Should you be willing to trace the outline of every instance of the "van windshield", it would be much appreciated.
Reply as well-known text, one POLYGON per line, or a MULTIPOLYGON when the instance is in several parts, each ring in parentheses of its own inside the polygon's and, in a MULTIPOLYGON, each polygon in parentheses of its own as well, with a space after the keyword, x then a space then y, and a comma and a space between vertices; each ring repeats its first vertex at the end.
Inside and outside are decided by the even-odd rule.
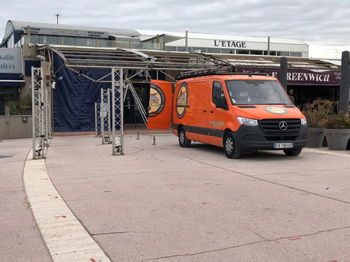
POLYGON ((225 80, 227 88, 232 104, 247 105, 288 105, 292 103, 288 96, 278 81, 270 80, 225 80))

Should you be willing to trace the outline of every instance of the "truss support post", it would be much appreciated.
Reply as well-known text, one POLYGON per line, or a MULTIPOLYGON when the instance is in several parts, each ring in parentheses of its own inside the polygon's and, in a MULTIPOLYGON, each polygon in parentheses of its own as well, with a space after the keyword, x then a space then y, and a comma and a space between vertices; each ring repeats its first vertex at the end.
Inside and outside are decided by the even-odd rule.
POLYGON ((46 142, 45 142, 47 131, 46 113, 47 101, 45 101, 46 92, 44 89, 43 72, 42 68, 36 68, 32 67, 31 71, 32 81, 32 122, 33 126, 32 133, 33 131, 32 143, 32 147, 33 159, 40 159, 45 158, 46 148, 46 142))
POLYGON ((123 127, 124 123, 123 110, 124 105, 123 92, 124 85, 123 72, 123 68, 112 68, 112 155, 124 155, 124 132, 123 127))
POLYGON ((95 102, 95 127, 96 137, 102 136, 101 135, 101 118, 100 103, 95 102))
POLYGON ((111 142, 110 136, 111 134, 111 112, 110 105, 111 107, 110 98, 110 93, 111 93, 110 89, 103 89, 102 87, 101 92, 101 102, 100 107, 101 117, 100 115, 101 121, 101 130, 102 144, 112 143, 111 142))

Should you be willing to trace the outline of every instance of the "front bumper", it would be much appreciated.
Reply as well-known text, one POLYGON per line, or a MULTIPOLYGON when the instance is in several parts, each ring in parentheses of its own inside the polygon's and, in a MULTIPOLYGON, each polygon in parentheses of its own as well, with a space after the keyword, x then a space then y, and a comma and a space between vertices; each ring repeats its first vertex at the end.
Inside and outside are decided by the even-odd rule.
POLYGON ((247 126, 241 125, 239 129, 233 133, 235 137, 236 142, 240 145, 241 150, 245 151, 245 150, 249 151, 260 150, 280 150, 282 149, 277 149, 272 146, 276 143, 293 143, 293 148, 301 148, 306 146, 307 140, 307 126, 300 126, 299 132, 295 134, 291 135, 287 135, 282 132, 273 136, 265 134, 264 133, 259 126, 247 126))

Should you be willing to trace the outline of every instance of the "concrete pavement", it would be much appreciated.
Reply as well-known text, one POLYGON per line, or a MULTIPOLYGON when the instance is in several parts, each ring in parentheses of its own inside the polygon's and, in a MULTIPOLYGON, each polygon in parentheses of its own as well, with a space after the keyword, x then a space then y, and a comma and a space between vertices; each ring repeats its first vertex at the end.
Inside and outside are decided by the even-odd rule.
POLYGON ((0 261, 13 262, 43 262, 52 261, 40 234, 26 198, 22 177, 24 162, 31 146, 31 139, 19 139, 17 140, 3 140, 0 144, 0 234, 0 261))
POLYGON ((126 156, 111 156, 111 145, 100 145, 100 139, 91 136, 55 138, 46 163, 49 175, 66 202, 88 231, 113 261, 348 261, 350 257, 350 193, 348 187, 350 183, 350 161, 348 153, 325 154, 314 150, 306 150, 299 158, 287 157, 279 152, 263 152, 237 160, 227 159, 219 148, 198 144, 190 148, 180 148, 175 137, 171 135, 158 135, 156 147, 152 145, 152 137, 143 135, 139 141, 135 136, 126 136, 126 156))
MULTIPOLYGON (((111 156, 111 145, 101 145, 101 139, 92 136, 70 137, 55 137, 49 149, 46 167, 49 177, 68 206, 87 231, 113 261, 326 261, 350 261, 350 152, 307 149, 298 157, 287 157, 279 152, 262 152, 237 160, 227 159, 221 149, 206 145, 196 144, 191 148, 180 148, 174 135, 157 135, 157 145, 152 145, 152 136, 142 135, 138 141, 135 135, 126 135, 126 156, 111 156)), ((8 158, 0 159, 1 188, 0 197, 6 196, 6 204, 0 201, 0 212, 8 211, 11 216, 0 217, 2 224, 11 225, 1 229, 0 253, 5 255, 4 261, 51 261, 29 209, 22 204, 24 193, 20 174, 26 154, 30 146, 29 140, 6 140, 0 144, 0 156, 13 150, 11 159, 15 159, 14 165, 8 158), (29 235, 32 241, 24 241, 25 245, 14 246, 22 236, 18 236, 18 226, 24 235, 29 235), (20 195, 18 203, 10 202, 13 191, 20 195)))

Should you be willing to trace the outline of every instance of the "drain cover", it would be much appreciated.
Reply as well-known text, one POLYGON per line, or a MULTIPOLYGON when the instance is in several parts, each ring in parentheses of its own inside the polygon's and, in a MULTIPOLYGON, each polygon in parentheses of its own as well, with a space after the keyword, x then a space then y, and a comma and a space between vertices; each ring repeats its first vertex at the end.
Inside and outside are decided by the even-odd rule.
POLYGON ((8 158, 12 156, 7 155, 0 155, 0 159, 3 158, 8 158))

